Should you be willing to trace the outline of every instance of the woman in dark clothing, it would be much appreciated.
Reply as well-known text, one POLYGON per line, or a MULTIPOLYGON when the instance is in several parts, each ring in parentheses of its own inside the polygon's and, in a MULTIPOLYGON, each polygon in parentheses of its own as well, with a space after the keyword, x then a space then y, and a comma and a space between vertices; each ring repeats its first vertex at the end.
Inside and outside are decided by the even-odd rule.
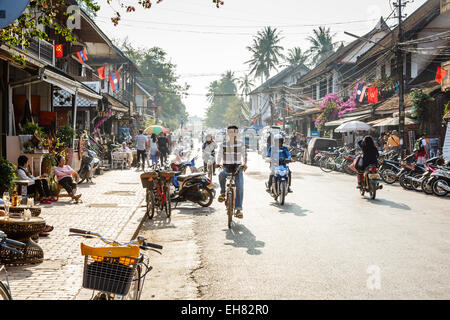
POLYGON ((373 165, 378 166, 378 157, 379 155, 378 150, 371 136, 366 136, 358 142, 358 144, 362 151, 362 167, 358 167, 358 173, 357 177, 358 181, 358 188, 360 188, 362 184, 365 170, 368 166, 373 165))

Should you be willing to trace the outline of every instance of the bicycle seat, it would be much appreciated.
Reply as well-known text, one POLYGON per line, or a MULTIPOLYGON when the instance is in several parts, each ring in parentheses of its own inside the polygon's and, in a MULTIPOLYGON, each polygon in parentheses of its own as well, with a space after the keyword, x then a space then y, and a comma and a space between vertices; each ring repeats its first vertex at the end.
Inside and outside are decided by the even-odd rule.
POLYGON ((203 176, 206 174, 204 173, 192 173, 194 174, 182 175, 178 176, 177 179, 177 180, 181 182, 188 179, 198 177, 203 176))

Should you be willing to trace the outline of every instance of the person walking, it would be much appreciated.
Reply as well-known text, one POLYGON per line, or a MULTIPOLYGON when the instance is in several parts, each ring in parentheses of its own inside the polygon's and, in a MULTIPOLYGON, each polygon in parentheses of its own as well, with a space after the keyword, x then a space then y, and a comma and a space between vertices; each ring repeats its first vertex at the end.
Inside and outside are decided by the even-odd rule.
POLYGON ((156 134, 152 134, 149 141, 149 145, 150 145, 149 149, 152 161, 152 165, 158 164, 159 152, 157 142, 156 134))
POLYGON ((141 157, 142 159, 142 163, 141 167, 143 171, 145 167, 146 153, 149 143, 147 138, 143 133, 143 129, 139 129, 139 134, 136 138, 137 159, 137 166, 139 167, 141 157))
POLYGON ((164 133, 162 132, 161 132, 158 138, 157 143, 158 149, 160 154, 160 158, 161 164, 162 165, 166 162, 168 153, 169 152, 168 145, 168 141, 164 133))
POLYGON ((398 154, 400 151, 400 139, 396 130, 394 130, 390 136, 388 138, 387 143, 389 150, 393 150, 397 152, 398 154))

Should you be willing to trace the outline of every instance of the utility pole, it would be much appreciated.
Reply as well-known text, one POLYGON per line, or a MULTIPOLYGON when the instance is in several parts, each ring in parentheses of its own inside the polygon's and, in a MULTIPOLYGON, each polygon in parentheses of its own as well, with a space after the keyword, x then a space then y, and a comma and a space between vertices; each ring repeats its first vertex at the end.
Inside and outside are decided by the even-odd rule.
POLYGON ((399 130, 400 146, 401 158, 404 158, 405 154, 404 133, 405 117, 404 94, 405 87, 404 84, 404 56, 401 50, 400 45, 403 40, 402 17, 402 8, 408 3, 406 2, 402 4, 402 0, 398 0, 398 2, 393 4, 398 10, 398 42, 396 48, 397 65, 397 69, 399 85, 399 130))
POLYGON ((281 99, 283 118, 283 130, 285 133, 286 125, 286 115, 287 111, 286 109, 287 105, 285 97, 285 90, 283 86, 282 91, 282 101, 281 99))

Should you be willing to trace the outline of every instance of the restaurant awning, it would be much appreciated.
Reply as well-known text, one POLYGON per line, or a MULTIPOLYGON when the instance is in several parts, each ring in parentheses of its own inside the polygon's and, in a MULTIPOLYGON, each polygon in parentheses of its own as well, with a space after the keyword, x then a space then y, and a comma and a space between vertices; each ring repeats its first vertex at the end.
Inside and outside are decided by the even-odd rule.
MULTIPOLYGON (((372 126, 375 126, 373 127, 390 126, 398 126, 399 124, 399 118, 397 117, 393 118, 387 118, 380 122, 372 126)), ((410 118, 406 118, 405 116, 405 125, 410 125, 417 124, 420 122, 418 121, 410 118)))
POLYGON ((74 79, 72 79, 60 73, 55 72, 45 68, 41 74, 41 80, 56 86, 68 92, 73 95, 77 92, 78 96, 89 100, 96 101, 102 99, 102 96, 84 84, 74 79))
POLYGON ((349 117, 343 118, 325 123, 325 126, 328 127, 335 126, 339 126, 344 123, 351 121, 358 120, 369 117, 371 115, 358 115, 360 116, 349 117))
POLYGON ((123 113, 129 112, 129 107, 124 104, 120 101, 112 96, 106 93, 103 93, 103 95, 111 106, 113 111, 115 111, 123 113))

